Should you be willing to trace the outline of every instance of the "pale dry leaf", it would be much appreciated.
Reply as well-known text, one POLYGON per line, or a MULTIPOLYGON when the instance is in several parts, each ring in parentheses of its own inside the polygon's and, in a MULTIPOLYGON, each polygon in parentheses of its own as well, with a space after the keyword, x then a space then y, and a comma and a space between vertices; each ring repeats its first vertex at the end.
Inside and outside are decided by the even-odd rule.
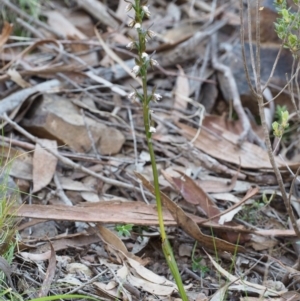
MULTIPOLYGON (((246 296, 248 297, 243 297, 239 300, 242 301, 270 301, 270 299, 271 298, 262 298, 261 296, 257 297, 252 297, 246 296)), ((271 300, 274 301, 299 301, 299 299, 294 299, 284 298, 280 297, 282 298, 272 298, 271 300)))
MULTIPOLYGON (((172 2, 170 2, 167 7, 166 15, 172 16, 174 24, 179 24, 181 25, 174 27, 177 28, 183 25, 184 24, 180 23, 181 15, 181 11, 182 13, 180 6, 172 2)), ((166 38, 167 34, 168 35, 168 31, 164 37, 166 38)), ((191 30, 190 33, 191 35, 191 30)), ((189 25, 191 25, 190 23, 189 25)), ((176 38, 176 35, 175 36, 176 38)))
POLYGON ((87 277, 91 277, 93 273, 92 273, 91 269, 84 264, 76 262, 75 262, 68 264, 66 267, 66 271, 71 274, 83 274, 87 277))
POLYGON ((256 187, 254 188, 250 188, 245 195, 242 200, 230 207, 221 213, 219 216, 221 216, 220 221, 219 219, 219 224, 224 224, 224 222, 228 222, 232 220, 233 216, 242 209, 242 205, 251 198, 258 193, 259 189, 260 188, 256 187))
MULTIPOLYGON (((51 181, 53 177, 55 172, 58 159, 53 155, 48 152, 37 143, 35 149, 33 157, 33 189, 32 193, 36 192, 47 186, 51 181)), ((44 146, 51 149, 55 151, 57 150, 57 142, 53 140, 43 139, 38 140, 43 143, 44 146)))
MULTIPOLYGON (((269 159, 267 152, 258 146, 246 141, 243 143, 243 147, 237 148, 239 136, 229 132, 223 128, 218 127, 215 124, 215 134, 210 131, 202 130, 200 134, 194 142, 195 147, 215 158, 241 167, 247 169, 260 169, 265 168, 272 169, 269 159)), ((188 139, 194 138, 198 130, 177 121, 176 125, 180 127, 184 136, 188 139)), ((286 164, 293 168, 297 167, 300 163, 294 164, 290 162, 283 162, 279 157, 275 157, 276 162, 280 168, 286 168, 286 164)))
POLYGON ((76 276, 69 274, 67 276, 61 279, 58 279, 57 282, 60 283, 64 283, 69 284, 75 286, 79 286, 83 284, 77 277, 78 276, 76 276))
POLYGON ((37 254, 26 252, 19 252, 18 254, 22 256, 23 258, 27 260, 38 261, 43 261, 49 259, 51 256, 51 251, 46 251, 45 253, 37 254))
POLYGON ((85 185, 81 182, 79 181, 75 181, 69 178, 65 177, 59 177, 59 180, 61 185, 64 190, 79 191, 84 191, 91 192, 93 189, 85 185))
POLYGON ((242 206, 238 206, 240 207, 235 208, 232 210, 221 216, 218 222, 218 223, 222 225, 226 222, 232 221, 233 217, 241 210, 242 210, 242 206))
POLYGON ((201 293, 197 294, 195 301, 209 301, 208 295, 207 297, 204 293, 200 292, 201 293))
POLYGON ((85 192, 81 192, 81 195, 84 200, 88 202, 95 203, 100 201, 99 197, 97 193, 88 191, 83 191, 85 192))
POLYGON ((10 77, 10 79, 16 83, 18 85, 23 88, 26 88, 31 87, 30 83, 26 82, 22 77, 18 71, 14 69, 9 69, 7 72, 7 73, 10 77))
POLYGON ((278 243, 278 241, 274 239, 257 235, 252 235, 251 240, 249 243, 249 246, 252 246, 254 250, 259 251, 273 249, 278 243))
POLYGON ((210 300, 211 301, 217 301, 224 300, 224 298, 227 292, 229 284, 227 284, 225 285, 219 289, 217 291, 212 297, 210 300))
MULTIPOLYGON (((237 203, 241 200, 231 193, 211 193, 210 196, 217 200, 221 200, 227 202, 237 203)), ((204 190, 206 189, 204 188, 203 188, 204 190)), ((207 192, 209 192, 208 190, 207 192)))
POLYGON ((11 33, 13 29, 13 24, 9 24, 8 22, 4 22, 4 27, 3 25, 2 31, 0 37, 0 47, 2 47, 7 41, 8 40, 11 33))
POLYGON ((117 21, 107 12, 107 7, 102 2, 95 0, 77 0, 77 2, 78 6, 85 10, 95 18, 101 22, 99 23, 101 23, 112 28, 116 30, 117 29, 119 25, 117 21))
POLYGON ((145 291, 152 294, 162 296, 170 296, 177 288, 175 284, 172 286, 163 285, 147 281, 146 279, 136 277, 131 274, 129 274, 127 278, 128 282, 135 287, 140 288, 141 288, 145 291))
POLYGON ((42 285, 40 290, 38 294, 38 297, 46 297, 49 291, 53 280, 55 275, 56 265, 56 253, 50 241, 50 255, 49 262, 45 277, 42 285))
POLYGON ((208 257, 211 261, 215 268, 225 277, 233 284, 228 284, 228 289, 231 290, 239 290, 251 292, 256 293, 263 296, 279 296, 285 293, 287 291, 285 290, 278 292, 274 290, 268 288, 262 285, 257 284, 249 282, 233 275, 228 272, 224 269, 216 262, 213 259, 208 253, 206 253, 208 257))
POLYGON ((129 257, 127 257, 128 262, 132 268, 134 268, 138 275, 149 281, 149 282, 158 284, 163 285, 172 286, 172 288, 175 284, 164 277, 156 274, 150 270, 141 265, 139 262, 129 257))
POLYGON ((118 288, 113 288, 108 290, 106 287, 106 284, 102 282, 93 282, 93 284, 99 291, 110 299, 115 300, 120 300, 120 293, 118 288))
POLYGON ((180 25, 166 31, 162 38, 163 39, 165 43, 175 46, 178 44, 183 42, 188 39, 193 35, 200 30, 201 26, 199 25, 183 24, 181 23, 180 25))
MULTIPOLYGON (((189 82, 186 76, 185 75, 184 71, 181 66, 178 65, 179 73, 179 74, 176 80, 175 89, 175 96, 174 109, 185 110, 187 106, 188 103, 186 99, 189 97, 189 82)), ((173 110, 173 115, 176 121, 178 121, 181 115, 177 110, 173 110)))
POLYGON ((88 37, 79 30, 64 16, 59 12, 54 10, 52 11, 48 11, 44 13, 47 17, 47 21, 50 27, 60 32, 66 38, 70 38, 80 40, 88 39, 86 38, 88 37))
POLYGON ((126 265, 124 264, 119 270, 118 268, 117 275, 117 276, 124 280, 125 280, 129 272, 129 271, 126 265))
POLYGON ((99 224, 97 224, 97 228, 99 232, 99 234, 102 239, 108 246, 112 247, 114 251, 120 252, 125 256, 129 258, 130 258, 136 262, 140 262, 141 263, 146 264, 147 260, 144 260, 135 255, 128 251, 125 245, 119 236, 118 236, 113 232, 107 228, 99 224))
POLYGON ((140 239, 136 239, 136 240, 131 251, 131 253, 136 254, 138 253, 145 248, 148 244, 150 240, 150 239, 149 235, 148 237, 146 236, 141 237, 140 239))
POLYGON ((127 2, 123 0, 119 0, 118 8, 117 8, 116 12, 116 16, 121 20, 124 22, 126 21, 128 12, 126 12, 126 7, 128 3, 125 3, 127 2))
POLYGON ((107 284, 106 285, 106 290, 111 290, 117 287, 118 285, 119 284, 115 281, 111 281, 107 284))

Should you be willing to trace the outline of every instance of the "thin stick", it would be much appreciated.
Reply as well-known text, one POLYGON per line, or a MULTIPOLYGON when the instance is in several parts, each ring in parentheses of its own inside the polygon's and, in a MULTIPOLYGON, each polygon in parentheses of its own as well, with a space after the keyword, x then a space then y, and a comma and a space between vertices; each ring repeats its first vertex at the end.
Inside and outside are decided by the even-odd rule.
POLYGON ((64 203, 65 205, 69 206, 73 206, 73 203, 71 201, 64 192, 63 188, 61 184, 57 175, 57 173, 55 173, 53 178, 57 189, 56 188, 56 192, 59 197, 64 203))
MULTIPOLYGON (((245 36, 244 23, 244 19, 243 10, 244 12, 243 5, 243 0, 240 0, 240 17, 241 23, 240 30, 241 42, 241 46, 243 61, 246 78, 251 91, 255 96, 256 92, 253 85, 252 84, 250 76, 249 69, 247 64, 245 46, 245 36)), ((248 28, 249 26, 249 19, 248 21, 248 28)))

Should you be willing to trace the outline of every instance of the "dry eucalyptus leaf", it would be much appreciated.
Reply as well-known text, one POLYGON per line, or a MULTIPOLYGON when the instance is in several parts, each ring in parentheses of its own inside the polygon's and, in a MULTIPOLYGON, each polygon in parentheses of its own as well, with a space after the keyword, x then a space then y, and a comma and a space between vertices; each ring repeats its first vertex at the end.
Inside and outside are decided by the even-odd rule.
MULTIPOLYGON (((35 149, 33 156, 33 188, 32 193, 36 192, 47 186, 51 181, 53 177, 55 172, 58 159, 53 155, 48 152, 37 143, 35 149)), ((57 142, 53 140, 39 139, 40 142, 46 147, 51 149, 55 151, 57 150, 57 142)))

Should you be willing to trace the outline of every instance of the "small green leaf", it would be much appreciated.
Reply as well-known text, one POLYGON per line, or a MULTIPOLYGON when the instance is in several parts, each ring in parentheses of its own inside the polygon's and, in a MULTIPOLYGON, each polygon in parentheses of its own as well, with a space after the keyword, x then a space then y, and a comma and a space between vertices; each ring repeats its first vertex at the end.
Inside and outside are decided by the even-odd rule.
POLYGON ((282 15, 284 20, 286 23, 290 23, 291 19, 290 21, 290 15, 288 10, 286 9, 282 9, 281 12, 282 15))
POLYGON ((287 121, 289 118, 289 112, 285 110, 286 111, 282 111, 281 114, 282 122, 287 121))
POLYGON ((272 123, 272 127, 274 131, 277 131, 279 126, 278 122, 276 121, 272 123))

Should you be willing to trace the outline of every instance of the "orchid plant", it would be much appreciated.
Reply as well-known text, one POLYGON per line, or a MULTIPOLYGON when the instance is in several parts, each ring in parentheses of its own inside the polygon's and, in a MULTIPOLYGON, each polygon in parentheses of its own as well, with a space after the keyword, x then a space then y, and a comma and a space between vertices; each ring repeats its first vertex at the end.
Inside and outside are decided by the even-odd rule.
POLYGON ((146 138, 151 160, 154 183, 156 201, 162 246, 163 252, 169 267, 176 282, 182 300, 187 301, 188 300, 171 246, 167 237, 164 225, 161 197, 158 178, 158 173, 152 139, 152 134, 156 132, 152 118, 153 112, 150 108, 151 101, 159 101, 162 97, 161 95, 156 93, 156 89, 154 88, 151 93, 148 93, 147 78, 147 72, 149 67, 154 67, 158 65, 158 62, 154 59, 152 55, 147 54, 146 49, 146 45, 147 41, 155 36, 155 34, 152 30, 143 28, 143 24, 142 23, 144 18, 148 18, 152 15, 146 1, 134 0, 135 1, 123 0, 127 2, 126 11, 128 12, 133 10, 135 14, 128 24, 129 27, 136 29, 137 33, 137 39, 130 42, 127 46, 130 50, 136 49, 137 53, 137 57, 135 61, 135 65, 132 69, 133 73, 142 80, 142 93, 135 90, 128 94, 128 98, 134 102, 141 102, 143 109, 143 115, 146 138))

